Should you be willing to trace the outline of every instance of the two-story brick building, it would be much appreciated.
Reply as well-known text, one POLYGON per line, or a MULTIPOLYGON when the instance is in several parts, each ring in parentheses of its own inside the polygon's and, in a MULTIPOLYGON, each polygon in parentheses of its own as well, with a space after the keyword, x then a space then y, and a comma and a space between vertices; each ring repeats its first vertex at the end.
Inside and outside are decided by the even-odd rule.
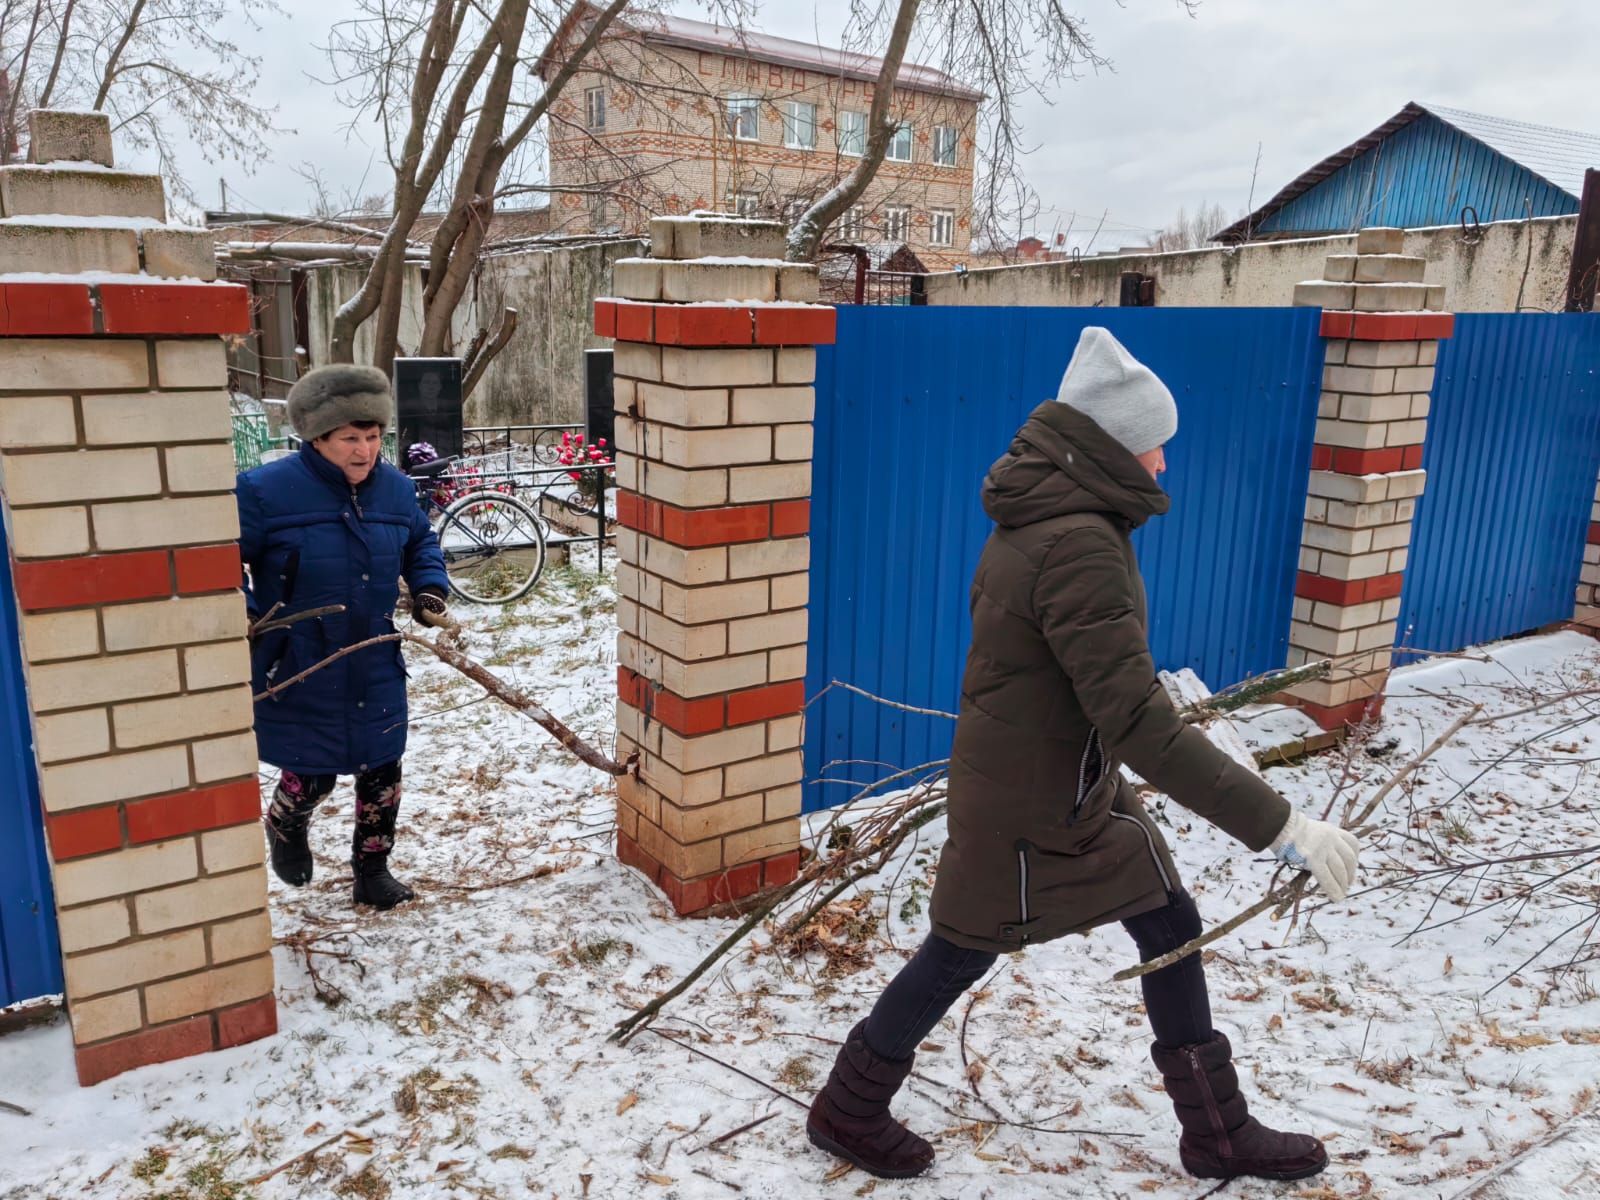
MULTIPOLYGON (((549 174, 552 187, 552 232, 573 233, 642 231, 651 216, 709 209, 790 219, 852 169, 863 150, 880 59, 672 16, 635 15, 616 21, 550 112, 549 174)), ((862 198, 830 231, 833 241, 907 244, 930 269, 966 263, 970 246, 978 92, 936 69, 908 64, 901 69, 893 109, 901 124, 885 160, 862 198)), ((573 9, 540 59, 539 72, 548 80, 596 11, 582 2, 573 9)))

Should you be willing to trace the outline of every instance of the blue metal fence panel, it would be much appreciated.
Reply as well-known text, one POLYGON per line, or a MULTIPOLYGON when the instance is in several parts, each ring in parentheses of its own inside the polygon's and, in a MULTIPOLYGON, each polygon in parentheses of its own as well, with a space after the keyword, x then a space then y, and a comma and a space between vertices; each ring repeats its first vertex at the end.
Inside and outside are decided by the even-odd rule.
MULTIPOLYGON (((982 479, 1032 408, 1054 394, 1082 327, 1103 324, 1174 388, 1181 426, 1167 456, 1173 509, 1136 535, 1150 594, 1152 650, 1164 668, 1192 667, 1214 688, 1284 663, 1323 353, 1315 309, 841 308, 837 344, 818 355, 808 696, 839 679, 903 704, 955 711, 969 636, 968 593, 972 572, 991 527, 978 498, 982 479)), ((869 780, 947 756, 953 726, 945 719, 900 712, 835 689, 808 709, 807 775, 835 778, 869 780)), ((810 783, 805 802, 811 810, 849 798, 845 783, 810 783)))
POLYGON ((1473 205, 1482 222, 1575 214, 1578 200, 1502 154, 1434 116, 1427 115, 1409 123, 1261 221, 1259 232, 1309 232, 1352 231, 1374 225, 1408 228, 1458 223, 1463 206, 1473 205))
POLYGON ((22 675, 19 626, 13 599, 10 563, 4 533, 0 528, 0 1007, 62 991, 61 964, 54 905, 45 852, 42 816, 33 752, 29 712, 22 675))
POLYGON ((1441 344, 1423 463, 1428 473, 1426 489, 1418 504, 1400 620, 1400 643, 1423 649, 1450 650, 1513 635, 1571 617, 1600 459, 1600 314, 1524 314, 1459 314, 1454 337, 1441 344))

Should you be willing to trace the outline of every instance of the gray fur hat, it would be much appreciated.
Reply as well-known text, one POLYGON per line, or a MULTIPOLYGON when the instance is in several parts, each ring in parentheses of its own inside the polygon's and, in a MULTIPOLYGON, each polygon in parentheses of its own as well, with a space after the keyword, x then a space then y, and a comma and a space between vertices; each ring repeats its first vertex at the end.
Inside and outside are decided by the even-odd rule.
POLYGON ((1104 328, 1092 326, 1084 328, 1060 386, 1057 400, 1085 413, 1136 457, 1171 441, 1179 425, 1176 404, 1169 390, 1151 370, 1138 361, 1104 328))
POLYGON ((389 380, 383 371, 375 367, 338 364, 319 367, 308 372, 293 385, 287 397, 288 416, 296 434, 307 441, 318 438, 344 425, 359 422, 376 422, 386 428, 393 423, 394 405, 389 380))

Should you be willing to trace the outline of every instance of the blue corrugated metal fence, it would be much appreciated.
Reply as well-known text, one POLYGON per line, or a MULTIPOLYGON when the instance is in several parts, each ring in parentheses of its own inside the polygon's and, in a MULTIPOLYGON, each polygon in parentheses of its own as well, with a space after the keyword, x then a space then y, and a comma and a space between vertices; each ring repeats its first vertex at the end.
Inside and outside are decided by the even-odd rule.
MULTIPOLYGON (((1284 663, 1323 353, 1315 309, 841 308, 836 346, 819 351, 812 531, 812 596, 808 695, 836 678, 903 704, 955 711, 969 634, 968 593, 972 571, 991 526, 978 503, 981 480, 1032 408, 1053 394, 1083 326, 1104 324, 1172 387, 1180 407, 1180 430, 1168 453, 1172 511, 1136 535, 1149 590, 1152 650, 1164 668, 1192 667, 1213 689, 1284 663)), ((946 720, 895 711, 839 690, 818 699, 807 712, 807 779, 816 780, 826 764, 860 760, 828 771, 831 777, 866 780, 947 756, 953 726, 946 720)), ((845 800, 848 786, 808 784, 808 809, 845 800)))
POLYGON ((1600 314, 1532 314, 1459 314, 1454 337, 1441 344, 1424 453, 1427 485, 1417 509, 1400 620, 1400 643, 1424 649, 1450 650, 1512 635, 1571 617, 1600 458, 1600 314))
POLYGON ((18 619, 13 600, 9 556, 3 532, 0 528, 0 1007, 63 990, 55 913, 48 872, 27 702, 22 674, 18 619))

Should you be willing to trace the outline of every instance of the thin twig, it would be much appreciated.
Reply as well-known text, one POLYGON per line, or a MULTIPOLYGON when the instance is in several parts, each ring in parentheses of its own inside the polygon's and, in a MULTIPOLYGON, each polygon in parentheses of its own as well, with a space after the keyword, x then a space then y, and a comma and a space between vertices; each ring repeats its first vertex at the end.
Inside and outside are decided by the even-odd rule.
MULTIPOLYGON (((344 1129, 305 1151, 298 1154, 276 1167, 248 1181, 246 1186, 255 1187, 278 1175, 299 1163, 307 1160, 347 1135, 355 1135, 355 1126, 344 1129)), ((383 1117, 383 1110, 379 1109, 360 1119, 355 1125, 369 1124, 383 1117)))
POLYGON ((652 1027, 648 1032, 690 1051, 731 1071, 801 1108, 808 1111, 810 1106, 791 1094, 730 1063, 696 1047, 686 1040, 661 1031, 652 1027))
POLYGON ((690 1156, 697 1154, 703 1150, 720 1145, 743 1133, 755 1128, 776 1117, 778 1113, 774 1111, 739 1126, 722 1134, 715 1138, 689 1151, 690 1156))

